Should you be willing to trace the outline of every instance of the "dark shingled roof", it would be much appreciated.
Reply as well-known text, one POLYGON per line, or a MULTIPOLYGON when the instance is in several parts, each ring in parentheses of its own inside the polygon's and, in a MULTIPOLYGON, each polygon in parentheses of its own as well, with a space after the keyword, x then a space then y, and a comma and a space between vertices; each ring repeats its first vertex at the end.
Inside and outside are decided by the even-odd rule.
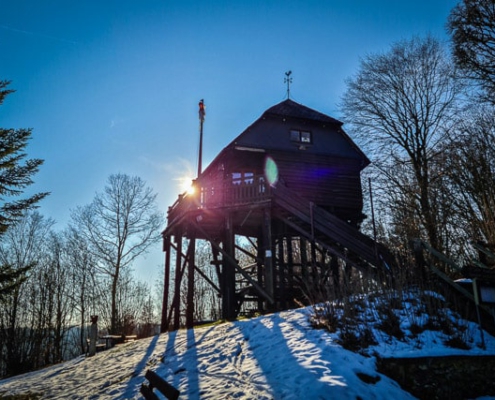
POLYGON ((341 127, 343 123, 331 117, 305 106, 295 102, 291 99, 287 99, 278 104, 277 104, 266 110, 262 116, 273 115, 277 115, 287 117, 295 118, 308 119, 325 123, 336 124, 341 127))
POLYGON ((208 172, 223 157, 230 151, 240 147, 264 151, 272 151, 300 153, 301 149, 289 140, 288 134, 290 129, 301 127, 310 127, 318 144, 317 146, 309 146, 303 150, 308 154, 331 156, 360 160, 361 170, 371 163, 366 156, 345 132, 342 128, 343 123, 327 115, 295 102, 289 98, 268 109, 254 122, 225 147, 208 166, 203 173, 208 172))

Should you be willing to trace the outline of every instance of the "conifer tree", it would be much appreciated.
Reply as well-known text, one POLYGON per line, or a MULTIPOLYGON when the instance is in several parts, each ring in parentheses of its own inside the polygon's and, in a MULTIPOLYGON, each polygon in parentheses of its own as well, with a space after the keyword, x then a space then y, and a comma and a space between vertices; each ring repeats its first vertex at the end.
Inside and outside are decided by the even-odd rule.
MULTIPOLYGON (((3 233, 26 211, 35 207, 38 202, 49 193, 39 193, 23 198, 19 198, 27 187, 33 183, 32 177, 43 163, 42 159, 26 159, 25 149, 31 136, 32 130, 23 128, 17 129, 0 127, 0 240, 3 233)), ((0 300, 19 284, 27 269, 16 269, 9 265, 0 265, 0 300)), ((0 79, 0 107, 5 98, 15 91, 8 88, 10 81, 0 79)))

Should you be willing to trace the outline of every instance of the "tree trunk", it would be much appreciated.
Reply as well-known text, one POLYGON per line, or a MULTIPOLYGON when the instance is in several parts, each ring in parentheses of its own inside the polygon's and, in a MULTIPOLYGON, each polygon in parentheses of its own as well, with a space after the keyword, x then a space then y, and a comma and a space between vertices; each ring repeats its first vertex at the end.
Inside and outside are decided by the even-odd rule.
POLYGON ((111 320, 110 333, 113 334, 118 334, 118 332, 116 332, 117 328, 117 291, 119 275, 119 270, 118 265, 115 270, 115 274, 113 275, 111 291, 111 320))

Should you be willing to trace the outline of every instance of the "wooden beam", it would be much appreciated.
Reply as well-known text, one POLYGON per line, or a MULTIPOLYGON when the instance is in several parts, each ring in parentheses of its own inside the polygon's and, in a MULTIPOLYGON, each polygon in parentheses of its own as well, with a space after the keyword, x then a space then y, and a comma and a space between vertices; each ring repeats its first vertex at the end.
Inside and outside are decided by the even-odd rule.
MULTIPOLYGON (((292 237, 288 236, 285 238, 286 242, 288 260, 287 267, 288 287, 291 292, 294 288, 294 267, 293 250, 292 237)), ((292 298, 291 301, 292 303, 292 298)))
MULTIPOLYGON (((236 290, 235 273, 235 269, 231 267, 229 261, 224 257, 222 260, 222 268, 223 284, 221 288, 222 292, 222 308, 223 318, 229 320, 234 320, 236 317, 237 302, 235 288, 236 290)), ((235 242, 235 238, 232 223, 232 217, 230 213, 226 213, 225 220, 223 243, 223 249, 230 257, 234 258, 235 248, 234 246, 235 242)))
MULTIPOLYGON (((299 241, 300 248, 301 268, 301 276, 303 281, 306 282, 308 277, 307 254, 307 244, 306 237, 302 236, 300 236, 299 241)), ((285 221, 285 223, 289 222, 290 221, 285 221)))
MULTIPOLYGON (((264 269, 262 254, 261 254, 263 246, 263 240, 262 235, 257 238, 257 247, 256 245, 257 253, 257 269, 256 274, 258 281, 259 282, 262 287, 264 283, 264 273, 263 269, 264 269)), ((265 309, 264 300, 260 297, 258 297, 257 302, 258 311, 261 312, 265 309)))
POLYGON ((287 306, 287 302, 286 273, 285 275, 286 270, 286 266, 284 258, 284 238, 281 236, 279 236, 278 243, 278 277, 279 275, 278 283, 279 281, 278 288, 279 291, 278 296, 280 300, 280 307, 286 310, 287 306))
POLYGON ((170 237, 166 236, 168 237, 164 237, 165 266, 164 277, 164 286, 162 306, 162 315, 161 319, 160 332, 163 333, 168 331, 169 321, 167 317, 168 307, 168 301, 170 286, 170 259, 171 261, 170 252, 171 252, 170 237))
MULTIPOLYGON (((173 309, 174 313, 174 322, 173 329, 177 331, 180 327, 180 290, 181 282, 183 274, 181 271, 181 252, 176 252, 176 263, 175 278, 174 299, 173 304, 171 310, 173 309)), ((180 234, 175 236, 177 248, 182 248, 182 235, 180 234)))
POLYGON ((262 235, 263 233, 264 264, 265 268, 264 273, 265 286, 268 296, 273 299, 275 298, 274 287, 275 279, 273 257, 272 230, 272 226, 271 211, 267 206, 263 211, 263 220, 262 235))
MULTIPOLYGON (((427 262, 423 258, 424 263, 438 276, 466 297, 495 318, 495 308, 490 307, 484 304, 477 304, 475 297, 468 291, 448 277, 448 276, 433 265, 427 262)), ((413 242, 423 248, 442 261, 456 268, 460 268, 456 263, 451 260, 442 253, 438 251, 433 248, 428 244, 420 239, 417 239, 413 242)))
MULTIPOLYGON (((195 263, 194 265, 195 271, 199 273, 219 294, 220 292, 220 288, 203 272, 195 263)), ((170 245, 177 251, 178 251, 176 247, 172 244, 170 245)), ((182 257, 187 258, 187 256, 182 253, 181 252, 182 257)), ((210 262, 213 264, 216 262, 210 262)))
MULTIPOLYGON (((320 246, 324 248, 330 253, 346 262, 346 263, 360 270, 364 270, 364 272, 376 271, 378 273, 378 269, 370 265, 369 264, 368 269, 364 269, 363 265, 359 265, 354 261, 350 259, 340 251, 329 245, 323 242, 319 242, 320 246)), ((311 235, 298 225, 292 221, 285 218, 278 217, 283 221, 301 234, 301 239, 309 239, 311 235)), ((304 253, 303 250, 303 245, 301 241, 301 258, 305 257, 304 260, 302 258, 302 264, 307 266, 307 258, 306 249, 304 246, 304 253)), ((307 270, 305 273, 303 269, 303 280, 307 275, 307 270)))
POLYGON ((263 261, 260 259, 258 259, 258 256, 254 254, 253 254, 242 247, 236 244, 235 247, 237 249, 242 252, 248 256, 252 258, 256 261, 263 261))
POLYGON ((272 305, 274 301, 273 298, 248 274, 244 271, 242 269, 238 264, 236 260, 223 250, 208 234, 200 225, 197 221, 196 223, 196 227, 201 233, 211 244, 218 252, 222 254, 222 257, 226 259, 244 278, 246 278, 259 294, 263 297, 272 305))
POLYGON ((309 225, 308 233, 308 237, 312 239, 312 230, 314 234, 321 233, 344 247, 357 254, 368 262, 378 267, 382 266, 381 260, 376 258, 375 243, 372 239, 358 231, 358 230, 339 218, 332 214, 315 205, 308 207, 309 202, 298 195, 283 185, 278 183, 277 187, 272 189, 275 199, 276 204, 288 211, 302 222, 309 225))
POLYGON ((192 329, 194 325, 194 274, 195 270, 194 266, 195 262, 196 239, 193 233, 189 240, 188 253, 187 251, 188 256, 187 258, 188 262, 187 293, 186 319, 186 329, 192 329))
POLYGON ((453 268, 458 272, 462 272, 462 268, 443 254, 432 247, 427 243, 423 241, 418 239, 417 242, 425 249, 431 254, 438 258, 441 261, 449 265, 453 268))

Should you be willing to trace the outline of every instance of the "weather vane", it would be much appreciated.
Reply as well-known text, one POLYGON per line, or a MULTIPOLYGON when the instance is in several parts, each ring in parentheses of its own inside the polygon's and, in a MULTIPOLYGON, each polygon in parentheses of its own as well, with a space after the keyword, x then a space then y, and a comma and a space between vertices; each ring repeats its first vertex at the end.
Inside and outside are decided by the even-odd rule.
POLYGON ((287 97, 289 100, 290 96, 290 85, 292 82, 292 76, 291 78, 292 71, 289 70, 289 71, 285 73, 286 77, 284 79, 284 83, 288 84, 287 85, 287 97))

